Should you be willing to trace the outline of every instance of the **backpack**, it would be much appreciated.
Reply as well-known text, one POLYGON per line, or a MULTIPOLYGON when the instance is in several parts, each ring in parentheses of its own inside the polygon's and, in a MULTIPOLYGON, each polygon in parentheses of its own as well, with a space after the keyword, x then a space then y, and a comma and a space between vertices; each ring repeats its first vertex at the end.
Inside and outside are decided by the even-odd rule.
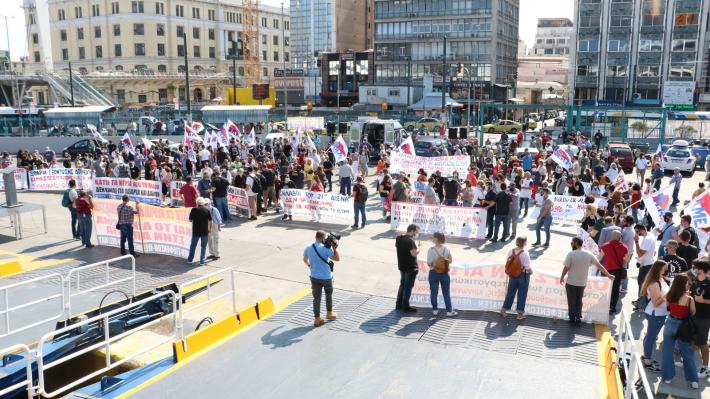
POLYGON ((367 187, 363 184, 357 184, 356 186, 358 190, 356 195, 355 200, 360 203, 364 203, 367 201, 368 197, 368 191, 367 187))
POLYGON ((253 184, 251 189, 252 191, 253 192, 258 194, 263 192, 263 188, 261 183, 261 179, 258 174, 256 174, 252 177, 253 181, 253 184))
POLYGON ((514 249, 513 252, 509 257, 505 265, 505 274, 513 278, 518 277, 523 273, 523 269, 522 264, 520 260, 520 256, 524 251, 520 251, 516 254, 514 249))
POLYGON ((449 272, 449 263, 448 259, 442 256, 435 249, 436 255, 437 253, 437 258, 434 263, 434 269, 435 273, 440 274, 445 274, 449 272))
POLYGON ((69 208, 71 205, 71 201, 69 195, 70 189, 66 189, 62 197, 61 203, 62 207, 69 208))

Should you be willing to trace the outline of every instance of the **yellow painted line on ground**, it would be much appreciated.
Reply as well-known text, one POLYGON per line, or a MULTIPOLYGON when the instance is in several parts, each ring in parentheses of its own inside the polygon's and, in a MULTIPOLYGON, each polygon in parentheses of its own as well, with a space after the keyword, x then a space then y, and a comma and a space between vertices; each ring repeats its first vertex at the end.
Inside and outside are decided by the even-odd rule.
POLYGON ((117 399, 124 399, 161 380, 188 364, 196 360, 235 337, 251 329, 262 321, 267 319, 274 314, 291 304, 297 301, 310 292, 310 288, 305 288, 295 293, 279 303, 277 311, 261 320, 252 323, 228 336, 227 336, 207 347, 200 352, 176 364, 172 367, 118 396, 117 399))
POLYGON ((599 386, 600 398, 607 399, 616 399, 623 398, 623 389, 620 377, 616 353, 613 349, 615 343, 607 325, 595 324, 595 332, 597 340, 597 344, 599 365, 599 386))
POLYGON ((4 273, 0 273, 3 277, 10 277, 21 273, 35 270, 47 267, 54 266, 76 261, 76 259, 72 258, 48 259, 42 259, 42 258, 0 249, 0 255, 4 255, 8 258, 0 260, 0 263, 15 260, 19 262, 21 271, 12 271, 6 274, 4 273))

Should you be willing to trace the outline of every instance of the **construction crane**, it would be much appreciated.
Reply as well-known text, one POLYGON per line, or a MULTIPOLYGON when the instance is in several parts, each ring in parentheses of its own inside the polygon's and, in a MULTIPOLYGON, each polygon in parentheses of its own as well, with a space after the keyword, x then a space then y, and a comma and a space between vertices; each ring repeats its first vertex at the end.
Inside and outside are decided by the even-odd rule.
POLYGON ((242 5, 244 21, 243 26, 244 45, 243 62, 245 70, 244 75, 244 84, 248 87, 261 81, 260 74, 261 70, 260 66, 259 33, 259 7, 258 0, 242 0, 242 5))

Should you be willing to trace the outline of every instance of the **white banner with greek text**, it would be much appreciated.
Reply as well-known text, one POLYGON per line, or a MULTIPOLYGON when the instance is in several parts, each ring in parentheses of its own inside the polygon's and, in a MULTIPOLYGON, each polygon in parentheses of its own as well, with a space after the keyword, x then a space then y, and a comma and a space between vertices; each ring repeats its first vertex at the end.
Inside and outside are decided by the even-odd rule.
POLYGON ((409 224, 416 224, 419 228, 419 232, 425 234, 432 234, 436 232, 441 232, 446 236, 473 239, 484 239, 486 234, 486 211, 481 208, 429 205, 413 203, 392 202, 391 215, 391 230, 399 232, 405 232, 409 224))
POLYGON ((110 199, 121 199, 124 194, 128 195, 130 200, 155 205, 160 205, 162 201, 161 183, 159 181, 147 180, 134 180, 127 178, 94 178, 94 194, 95 198, 110 199))
MULTIPOLYGON (((23 189, 27 189, 28 187, 27 170, 23 168, 16 168, 14 171, 15 188, 18 190, 23 189)), ((5 187, 3 178, 0 175, 0 191, 4 191, 5 187)))
POLYGON ((280 201, 285 214, 297 217, 335 219, 353 221, 353 206, 348 196, 330 193, 318 192, 313 192, 305 190, 289 189, 282 189, 280 193, 280 201))
POLYGON ((67 189, 69 180, 75 180, 76 184, 76 189, 80 189, 87 190, 92 188, 92 171, 89 169, 65 168, 58 168, 54 169, 45 169, 33 170, 29 172, 29 189, 32 191, 62 191, 67 189))
POLYGON ((467 175, 470 164, 470 157, 466 155, 456 156, 434 157, 424 157, 418 156, 412 159, 405 157, 400 152, 393 151, 390 155, 390 172, 395 173, 403 173, 416 176, 419 169, 423 169, 429 174, 439 171, 445 176, 450 176, 456 171, 462 177, 467 175))
MULTIPOLYGON (((565 223, 576 222, 582 218, 586 208, 585 197, 579 196, 549 195, 551 196, 549 198, 553 201, 552 212, 553 222, 558 223, 565 223)), ((607 201, 602 198, 596 198, 595 201, 596 208, 606 209, 607 201)), ((529 216, 531 220, 536 221, 542 209, 540 207, 535 207, 529 216)))

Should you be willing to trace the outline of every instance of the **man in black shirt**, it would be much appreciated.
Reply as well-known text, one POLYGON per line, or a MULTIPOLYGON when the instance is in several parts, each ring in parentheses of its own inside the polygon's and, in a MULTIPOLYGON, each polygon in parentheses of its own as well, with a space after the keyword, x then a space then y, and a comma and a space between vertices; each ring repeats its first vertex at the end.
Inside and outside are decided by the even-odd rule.
POLYGON ((510 212, 510 205, 512 201, 512 197, 506 191, 507 187, 506 183, 500 183, 501 190, 495 195, 495 214, 494 212, 495 227, 493 237, 490 241, 494 243, 498 241, 498 234, 500 225, 503 224, 503 231, 501 241, 505 241, 508 237, 509 233, 509 223, 508 216, 510 212))
POLYGON ((674 240, 668 240, 665 245, 666 255, 664 255, 662 259, 667 262, 668 266, 667 269, 667 273, 665 277, 666 281, 670 283, 672 279, 678 275, 687 273, 688 269, 689 269, 688 264, 683 258, 677 255, 678 246, 678 242, 674 240))
POLYGON ((496 202, 495 201, 496 195, 494 191, 491 183, 487 183, 487 191, 483 201, 483 206, 487 211, 487 219, 486 223, 487 227, 487 232, 486 239, 490 239, 493 235, 494 219, 496 202))
POLYGON ((677 250, 677 255, 684 259, 687 265, 691 265, 694 260, 698 259, 700 250, 695 246, 690 244, 691 236, 690 232, 684 229, 679 236, 680 240, 680 244, 677 250))
POLYGON ((211 185, 211 189, 214 206, 220 213, 221 216, 224 223, 230 223, 232 220, 229 210, 227 198, 227 191, 229 186, 229 182, 221 176, 219 169, 215 168, 211 185))
POLYGON ((443 185, 444 193, 444 205, 449 206, 456 206, 458 197, 460 190, 460 186, 458 173, 454 172, 451 178, 445 180, 443 185))
POLYGON ((694 260, 693 265, 697 271, 697 276, 691 287, 691 292, 695 301, 696 312, 693 319, 696 326, 696 335, 695 344, 700 347, 702 361, 702 365, 698 374, 701 379, 710 376, 710 370, 708 367, 709 356, 708 343, 708 333, 710 330, 710 278, 707 273, 710 272, 710 262, 703 260, 694 260))
POLYGON ((407 227, 406 234, 398 236, 395 243, 397 253, 398 267, 401 276, 400 281, 395 309, 404 312, 416 312, 416 310, 410 306, 409 302, 418 271, 417 257, 419 250, 414 240, 418 233, 418 227, 412 224, 407 227))
POLYGON ((189 216, 189 219, 192 223, 192 238, 187 263, 194 264, 193 260, 195 253, 197 242, 200 241, 201 248, 200 259, 200 266, 205 264, 206 249, 208 244, 208 237, 212 227, 212 218, 210 212, 205 206, 206 202, 204 198, 198 198, 197 203, 197 207, 191 209, 189 216))
POLYGON ((263 205, 264 213, 268 208, 271 203, 274 207, 278 207, 278 203, 276 195, 275 186, 275 174, 270 164, 266 164, 263 168, 261 173, 264 179, 263 197, 264 203, 263 205))
POLYGON ((328 159, 326 159, 322 164, 323 170, 326 177, 326 180, 328 184, 328 187, 327 192, 331 192, 332 190, 332 185, 333 167, 333 163, 328 159))

